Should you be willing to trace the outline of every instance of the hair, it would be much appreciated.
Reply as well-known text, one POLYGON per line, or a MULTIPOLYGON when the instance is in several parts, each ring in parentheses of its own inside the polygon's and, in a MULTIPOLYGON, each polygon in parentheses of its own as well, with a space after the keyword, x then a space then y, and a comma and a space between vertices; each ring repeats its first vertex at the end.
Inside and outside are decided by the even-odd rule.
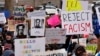
POLYGON ((40 19, 36 19, 36 23, 38 20, 40 23, 40 19))
POLYGON ((85 48, 82 46, 80 46, 76 48, 75 53, 76 56, 80 56, 85 52, 86 52, 85 48), (79 54, 78 52, 79 50, 79 54))
POLYGON ((19 24, 19 26, 18 24, 16 28, 18 29, 20 25, 21 26, 24 28, 26 27, 22 24, 19 24))

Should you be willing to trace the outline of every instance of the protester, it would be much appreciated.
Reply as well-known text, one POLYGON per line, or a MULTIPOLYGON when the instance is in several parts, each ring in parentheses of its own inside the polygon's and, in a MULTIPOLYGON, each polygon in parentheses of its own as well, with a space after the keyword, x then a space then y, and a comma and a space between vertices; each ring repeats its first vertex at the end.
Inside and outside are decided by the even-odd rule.
POLYGON ((4 40, 2 45, 4 46, 4 50, 10 50, 8 49, 13 50, 14 50, 14 45, 12 33, 9 31, 6 33, 6 40, 4 40))
POLYGON ((97 44, 97 37, 93 34, 94 35, 89 35, 88 40, 87 38, 88 44, 97 44))
POLYGON ((11 50, 5 50, 2 56, 15 56, 13 51, 11 50))
POLYGON ((84 47, 82 46, 78 46, 75 51, 75 56, 88 56, 84 47))

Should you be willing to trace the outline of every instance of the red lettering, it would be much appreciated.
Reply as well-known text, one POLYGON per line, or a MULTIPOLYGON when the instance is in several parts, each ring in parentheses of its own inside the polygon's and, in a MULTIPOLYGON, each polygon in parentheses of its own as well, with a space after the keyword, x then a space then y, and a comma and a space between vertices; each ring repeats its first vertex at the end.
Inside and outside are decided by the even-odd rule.
POLYGON ((86 28, 90 28, 90 31, 92 31, 90 24, 91 23, 85 23, 86 31, 89 30, 86 28))
POLYGON ((64 27, 65 29, 68 24, 65 24, 64 27))
POLYGON ((81 24, 82 29, 80 30, 85 31, 84 23, 81 23, 81 24))
POLYGON ((71 30, 73 33, 73 28, 71 24, 69 26, 69 34, 70 32, 71 30))
POLYGON ((75 26, 78 24, 74 24, 73 27, 74 32, 77 32, 77 30, 75 30, 75 26))
POLYGON ((78 28, 80 32, 80 24, 78 24, 78 28))

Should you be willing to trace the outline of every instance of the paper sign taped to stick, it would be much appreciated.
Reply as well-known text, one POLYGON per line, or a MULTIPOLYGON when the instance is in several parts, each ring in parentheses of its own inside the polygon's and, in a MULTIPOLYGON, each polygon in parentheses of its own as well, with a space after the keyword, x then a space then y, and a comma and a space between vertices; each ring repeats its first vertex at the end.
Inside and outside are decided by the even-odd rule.
POLYGON ((63 0, 62 10, 67 11, 76 11, 87 10, 88 8, 88 1, 84 1, 76 0, 63 0))
POLYGON ((16 24, 15 27, 14 35, 17 37, 18 36, 25 36, 23 35, 27 36, 28 32, 28 25, 25 23, 18 23, 20 24, 16 24))
POLYGON ((36 52, 45 52, 45 38, 44 37, 42 38, 36 38, 32 39, 34 38, 28 39, 15 39, 15 56, 30 56, 30 55, 35 53, 36 52))
POLYGON ((31 36, 44 36, 45 26, 45 17, 41 17, 37 16, 39 17, 35 16, 37 17, 32 17, 31 22, 31 36))
POLYGON ((45 35, 46 39, 46 43, 49 44, 56 44, 54 43, 59 44, 65 44, 66 38, 66 33, 65 29, 55 29, 47 28, 46 31, 45 35))
POLYGON ((61 16, 62 24, 62 28, 66 29, 66 35, 80 34, 89 33, 93 33, 92 24, 92 15, 91 11, 87 10, 82 11, 78 12, 79 11, 75 12, 71 12, 65 13, 67 12, 62 11, 61 16))
POLYGON ((61 49, 59 50, 49 51, 45 52, 35 53, 34 52, 32 56, 67 56, 67 51, 66 53, 65 49, 61 49))

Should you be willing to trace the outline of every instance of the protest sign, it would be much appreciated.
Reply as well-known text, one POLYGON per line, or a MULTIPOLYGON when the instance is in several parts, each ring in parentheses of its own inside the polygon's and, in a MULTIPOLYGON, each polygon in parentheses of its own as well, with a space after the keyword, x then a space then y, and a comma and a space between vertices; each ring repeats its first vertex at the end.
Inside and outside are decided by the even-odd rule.
POLYGON ((44 52, 45 50, 45 38, 44 37, 42 38, 37 38, 31 39, 33 38, 29 39, 15 39, 15 56, 28 56, 35 53, 36 52, 44 52))
POLYGON ((36 10, 32 12, 29 12, 27 13, 28 19, 31 19, 31 17, 35 16, 39 17, 37 16, 44 16, 45 18, 46 14, 44 10, 36 10))
POLYGON ((45 17, 41 16, 43 17, 35 16, 37 17, 32 17, 31 20, 31 36, 44 36, 45 26, 45 17))
POLYGON ((84 1, 76 0, 63 0, 62 10, 67 11, 76 11, 87 10, 88 8, 88 1, 84 1))
MULTIPOLYGON (((86 48, 86 38, 79 38, 79 45, 85 46, 86 48)), ((78 39, 72 39, 72 44, 74 42, 78 43, 78 39)))
POLYGON ((51 16, 47 21, 49 23, 47 24, 53 27, 61 24, 61 21, 59 15, 55 15, 51 16))
POLYGON ((14 20, 8 20, 8 27, 10 31, 15 31, 15 25, 14 20))
POLYGON ((62 11, 61 16, 62 24, 62 28, 66 29, 66 35, 80 34, 83 34, 87 32, 88 33, 92 33, 93 32, 92 25, 92 15, 91 11, 87 10, 82 11, 70 12, 66 13, 65 11, 62 11))
POLYGON ((28 25, 25 23, 20 23, 15 25, 15 30, 14 34, 15 36, 19 36, 23 35, 27 36, 28 32, 28 25))
POLYGON ((97 45, 95 44, 87 44, 86 49, 86 50, 88 54, 92 54, 95 55, 97 49, 97 45))
POLYGON ((100 6, 97 6, 95 7, 98 19, 99 24, 100 26, 100 6))
POLYGON ((34 54, 30 56, 67 56, 67 51, 66 53, 65 49, 61 49, 59 50, 47 51, 45 52, 33 53, 34 54))
POLYGON ((0 13, 0 24, 5 24, 6 22, 6 18, 4 13, 0 13))
POLYGON ((47 28, 46 31, 45 35, 46 39, 46 43, 49 44, 56 44, 54 43, 59 44, 65 44, 66 38, 66 33, 65 29, 57 29, 53 28, 55 29, 47 28))
POLYGON ((24 17, 26 12, 24 6, 14 6, 14 17, 17 18, 24 17))

